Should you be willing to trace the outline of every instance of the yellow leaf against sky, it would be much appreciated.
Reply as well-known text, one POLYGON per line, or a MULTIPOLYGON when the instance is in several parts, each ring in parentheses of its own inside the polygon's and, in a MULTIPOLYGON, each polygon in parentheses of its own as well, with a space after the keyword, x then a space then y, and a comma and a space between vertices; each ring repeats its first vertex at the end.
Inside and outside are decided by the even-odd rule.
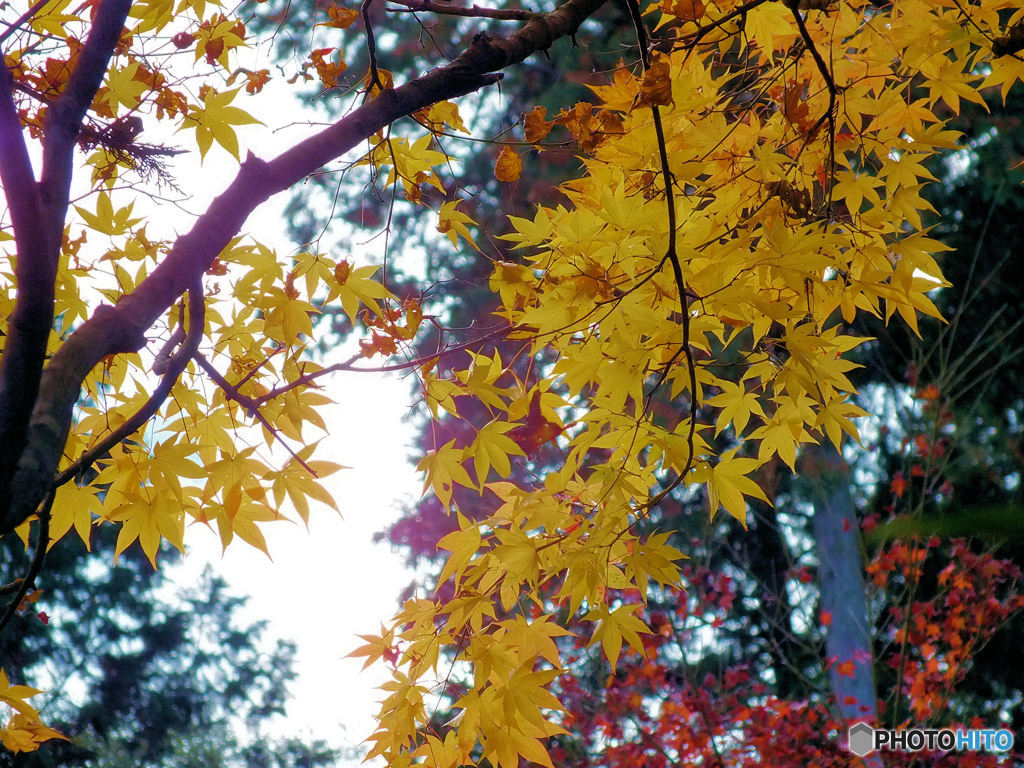
POLYGON ((138 34, 161 29, 173 20, 175 0, 137 0, 132 6, 129 17, 139 19, 139 23, 135 26, 134 31, 138 34))
POLYGON ((330 301, 336 297, 340 298, 343 310, 353 324, 357 324, 360 304, 364 306, 378 316, 383 313, 378 300, 395 299, 394 295, 378 281, 372 277, 380 269, 380 265, 366 265, 350 269, 345 280, 332 287, 326 301, 330 301))
POLYGON ((203 106, 192 105, 183 120, 179 130, 196 130, 196 142, 203 159, 214 141, 232 155, 236 160, 240 159, 238 141, 233 126, 262 123, 244 110, 231 105, 240 89, 219 92, 210 86, 203 95, 203 106))
POLYGON ((475 249, 479 249, 468 227, 476 226, 476 222, 466 214, 457 209, 462 200, 453 200, 442 203, 438 216, 437 230, 448 237, 453 246, 457 246, 460 235, 475 249))
POLYGON ((309 501, 313 500, 330 507, 337 512, 338 508, 335 498, 322 484, 322 479, 348 467, 333 462, 312 459, 316 444, 310 444, 305 446, 280 469, 271 472, 273 498, 277 508, 281 507, 286 498, 290 501, 301 519, 308 525, 310 514, 309 501), (311 474, 310 469, 316 473, 315 477, 311 474))
POLYGON ((104 190, 97 195, 95 213, 84 207, 76 205, 75 209, 90 229, 100 233, 112 236, 124 235, 141 221, 140 217, 132 218, 134 203, 118 208, 115 212, 110 194, 104 190))
POLYGON ((139 105, 141 96, 149 90, 147 84, 137 77, 141 66, 136 62, 131 62, 118 69, 113 69, 108 72, 106 79, 106 90, 101 93, 107 107, 112 114, 117 115, 122 107, 129 111, 133 110, 139 105))

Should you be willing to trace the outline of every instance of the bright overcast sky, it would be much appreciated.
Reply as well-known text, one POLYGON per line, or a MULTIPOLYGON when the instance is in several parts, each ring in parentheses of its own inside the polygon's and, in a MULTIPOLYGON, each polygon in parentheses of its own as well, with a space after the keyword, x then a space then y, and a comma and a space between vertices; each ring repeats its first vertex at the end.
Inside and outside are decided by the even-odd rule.
MULTIPOLYGON (((176 578, 185 585, 209 562, 228 579, 235 591, 251 597, 248 619, 270 619, 270 635, 297 641, 299 679, 292 687, 287 721, 280 724, 280 735, 326 740, 333 746, 355 746, 371 733, 378 695, 374 688, 385 679, 380 669, 361 672, 362 661, 343 657, 361 643, 355 634, 374 632, 396 612, 398 594, 412 579, 388 546, 372 544, 372 537, 419 497, 422 482, 409 460, 414 428, 403 421, 413 397, 408 380, 375 374, 340 373, 326 380, 325 391, 338 403, 325 412, 329 432, 314 457, 349 466, 325 481, 342 515, 314 503, 308 533, 302 524, 269 524, 265 529, 273 561, 237 539, 222 557, 219 538, 211 531, 191 529, 186 535, 187 557, 176 578)), ((247 148, 264 158, 274 157, 283 147, 316 131, 317 127, 293 125, 285 130, 269 121, 279 116, 298 119, 302 107, 290 98, 290 89, 279 76, 255 99, 240 93, 236 104, 269 124, 239 129, 243 155, 247 148)), ((197 152, 177 158, 173 166, 179 185, 194 194, 184 207, 191 211, 203 211, 209 199, 225 187, 238 166, 224 152, 214 147, 200 168, 197 152)), ((260 207, 244 229, 285 258, 296 249, 286 236, 282 214, 290 193, 282 193, 260 207)), ((379 248, 355 246, 352 253, 330 253, 333 259, 349 258, 358 263, 380 263, 379 248)), ((167 137, 170 144, 185 145, 184 135, 167 137)), ((184 232, 191 223, 184 217, 178 231, 184 232)), ((310 110, 309 120, 326 119, 310 110)), ((354 758, 338 765, 359 765, 354 758)), ((360 232, 360 239, 374 235, 360 232)))
POLYGON ((299 674, 281 733, 310 739, 323 738, 335 746, 354 745, 370 734, 377 695, 373 688, 385 679, 377 669, 361 672, 362 660, 342 658, 358 644, 355 634, 375 631, 396 612, 396 596, 412 577, 386 545, 372 544, 372 536, 397 515, 400 503, 414 501, 422 485, 407 458, 413 428, 401 421, 410 398, 407 382, 375 375, 344 374, 335 378, 328 387, 339 402, 327 414, 331 435, 320 445, 319 457, 351 467, 325 481, 342 514, 321 508, 313 512, 308 533, 302 524, 276 523, 265 528, 273 560, 238 541, 222 556, 218 537, 213 532, 193 531, 186 541, 190 544, 180 580, 185 584, 209 562, 229 580, 235 591, 251 596, 248 619, 270 619, 270 635, 294 639, 298 644, 297 667, 299 674))

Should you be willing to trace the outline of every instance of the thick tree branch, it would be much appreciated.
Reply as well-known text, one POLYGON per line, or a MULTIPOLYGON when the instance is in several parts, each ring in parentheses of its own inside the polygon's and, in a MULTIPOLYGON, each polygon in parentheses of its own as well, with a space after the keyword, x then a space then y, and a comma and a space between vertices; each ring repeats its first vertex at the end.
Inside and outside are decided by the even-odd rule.
POLYGON ((41 192, 48 215, 47 226, 52 229, 50 236, 56 238, 58 246, 63 235, 63 226, 74 167, 73 161, 77 138, 87 111, 101 85, 132 4, 132 0, 101 0, 97 10, 88 36, 66 85, 60 95, 47 111, 44 128, 41 192))
MULTIPOLYGON (((7 66, 3 63, 0 67, 0 179, 11 216, 16 249, 19 256, 15 269, 19 277, 31 272, 28 266, 42 257, 40 250, 45 241, 41 199, 34 175, 13 96, 13 78, 7 66)), ((29 351, 37 346, 26 339, 23 329, 28 309, 19 289, 18 306, 23 310, 12 315, 7 332, 4 351, 0 363, 0 499, 12 478, 23 441, 32 402, 26 396, 34 398, 42 359, 36 365, 36 384, 31 387, 26 379, 26 367, 31 367, 32 356, 29 351)))
POLYGON ((101 0, 90 31, 63 92, 46 111, 41 179, 37 187, 33 179, 11 94, 12 78, 5 66, 0 90, 4 160, 0 163, 15 172, 10 184, 4 174, 4 191, 9 204, 20 209, 20 224, 15 220, 18 254, 16 269, 17 298, 8 329, 6 346, 0 368, 0 511, 8 506, 11 479, 27 440, 27 430, 40 385, 47 344, 53 324, 55 287, 72 175, 76 142, 85 113, 99 88, 131 7, 131 0, 101 0), (9 142, 13 153, 10 162, 6 159, 9 142))
POLYGON ((4 189, 11 217, 18 250, 27 249, 32 237, 41 231, 40 213, 41 203, 13 95, 14 82, 8 66, 4 65, 0 67, 0 184, 4 189))
POLYGON ((435 0, 387 0, 403 7, 404 8, 388 8, 392 12, 429 12, 446 15, 495 19, 500 20, 527 21, 542 15, 536 12, 514 9, 496 9, 486 8, 475 5, 468 7, 460 7, 452 6, 445 2, 435 2, 435 0))
POLYGON ((12 484, 10 505, 0 508, 0 535, 10 531, 32 514, 50 486, 63 449, 80 388, 89 371, 107 355, 141 349, 145 332, 177 299, 240 230, 254 208, 344 154, 397 119, 438 102, 465 95, 502 79, 498 71, 520 62, 535 52, 546 50, 558 38, 573 35, 581 25, 605 0, 571 0, 556 10, 527 22, 518 32, 502 38, 479 33, 465 51, 453 61, 395 89, 384 91, 344 118, 268 162, 249 154, 233 181, 186 234, 180 237, 162 263, 133 291, 113 306, 102 305, 68 340, 54 356, 44 373, 29 429, 28 440, 12 484))

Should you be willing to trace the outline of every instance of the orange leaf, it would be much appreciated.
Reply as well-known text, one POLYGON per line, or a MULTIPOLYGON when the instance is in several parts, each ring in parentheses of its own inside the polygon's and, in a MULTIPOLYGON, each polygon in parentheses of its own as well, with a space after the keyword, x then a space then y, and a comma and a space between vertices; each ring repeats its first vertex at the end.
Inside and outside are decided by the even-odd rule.
POLYGON ((522 169, 522 159, 516 152, 506 145, 499 153, 495 167, 495 176, 499 181, 506 182, 513 182, 519 179, 522 169))
POLYGON ((902 473, 903 472, 898 472, 893 478, 890 484, 890 490, 897 498, 901 498, 907 487, 907 482, 902 473))
POLYGON ((514 440, 529 457, 544 443, 555 438, 563 431, 563 427, 546 419, 541 412, 540 403, 540 391, 536 390, 531 400, 525 424, 508 431, 507 435, 514 440))
POLYGON ((359 340, 362 357, 370 358, 377 354, 392 355, 397 352, 397 346, 394 338, 374 332, 373 332, 371 341, 359 340))
POLYGON ((839 675, 852 678, 855 676, 855 663, 851 660, 847 660, 837 665, 837 671, 839 675))
POLYGON ((352 264, 346 260, 344 260, 337 263, 334 270, 334 275, 339 285, 344 285, 346 282, 351 272, 352 264))
POLYGON ((705 5, 699 0, 663 0, 662 5, 663 11, 683 21, 695 21, 703 17, 706 11, 705 5))
POLYGON ((526 114, 524 122, 524 133, 526 141, 532 143, 542 141, 550 132, 554 123, 550 122, 545 119, 546 109, 541 106, 536 106, 530 112, 526 114))
POLYGON ((324 86, 328 88, 334 88, 338 83, 339 77, 346 71, 347 67, 346 63, 340 59, 340 52, 336 63, 328 60, 327 56, 337 49, 334 48, 321 48, 311 52, 311 61, 317 72, 324 86))
POLYGON ((327 10, 330 21, 318 23, 316 26, 323 26, 343 29, 349 27, 359 16, 359 11, 335 5, 333 5, 327 10))
POLYGON ((639 102, 647 106, 666 106, 672 103, 672 85, 670 67, 667 59, 660 55, 644 74, 640 87, 640 95, 639 102))

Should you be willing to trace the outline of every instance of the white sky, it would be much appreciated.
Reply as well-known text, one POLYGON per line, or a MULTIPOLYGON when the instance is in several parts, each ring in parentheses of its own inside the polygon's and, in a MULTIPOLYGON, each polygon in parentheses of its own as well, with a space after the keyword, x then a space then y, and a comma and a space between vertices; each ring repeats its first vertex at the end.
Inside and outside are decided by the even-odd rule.
MULTIPOLYGON (((408 380, 377 374, 338 373, 325 381, 325 391, 337 402, 324 413, 329 432, 314 457, 350 466, 324 481, 342 514, 314 503, 308 533, 302 524, 273 524, 263 527, 274 562, 237 539, 222 556, 218 536, 199 529, 186 534, 187 556, 176 578, 186 584, 210 562, 237 592, 250 597, 249 619, 269 619, 269 635, 296 640, 298 680, 294 683, 286 721, 275 724, 280 736, 325 740, 335 747, 356 746, 372 732, 379 694, 373 689, 387 678, 384 669, 361 670, 362 660, 343 657, 361 643, 356 634, 375 632, 396 613, 398 594, 413 578, 386 544, 375 545, 371 538, 421 495, 422 481, 409 460, 414 429, 403 421, 413 397, 408 380)), ((265 160, 319 128, 307 125, 282 126, 271 123, 274 118, 322 120, 324 115, 304 110, 277 72, 274 80, 255 98, 240 92, 235 104, 268 124, 238 128, 243 158, 248 147, 265 160)), ((238 165, 215 145, 200 168, 197 151, 176 158, 172 168, 181 187, 193 194, 185 206, 189 211, 203 211, 209 199, 227 187, 238 165)), ((285 258, 296 249, 287 238, 282 212, 289 198, 287 191, 268 201, 251 216, 244 230, 285 258)), ((353 248, 353 253, 329 253, 336 260, 347 256, 357 264, 380 263, 379 237, 372 246, 353 248)), ((166 137, 169 144, 188 147, 191 132, 166 137)), ((344 766, 362 764, 357 758, 338 762, 344 766)), ((178 232, 184 232, 191 222, 184 218, 178 232)), ((375 233, 358 233, 358 243, 375 233)))
POLYGON ((361 672, 362 660, 342 658, 360 643, 355 634, 374 632, 395 613, 398 593, 412 578, 387 545, 372 544, 372 535, 397 516, 400 503, 416 500, 422 484, 407 458, 413 430, 410 424, 401 422, 411 395, 405 381, 380 375, 341 374, 328 387, 339 402, 325 414, 332 434, 321 444, 318 456, 350 466, 324 482, 338 503, 342 516, 322 507, 312 513, 309 532, 300 524, 280 523, 265 527, 273 563, 262 553, 241 543, 230 546, 222 558, 219 539, 213 532, 195 531, 187 540, 190 544, 179 578, 184 584, 210 562, 237 591, 251 597, 248 619, 270 619, 269 635, 290 638, 298 643, 297 669, 299 678, 293 686, 287 721, 276 724, 280 734, 312 739, 321 738, 336 746, 356 745, 371 732, 377 694, 373 689, 385 679, 380 668, 361 672))

